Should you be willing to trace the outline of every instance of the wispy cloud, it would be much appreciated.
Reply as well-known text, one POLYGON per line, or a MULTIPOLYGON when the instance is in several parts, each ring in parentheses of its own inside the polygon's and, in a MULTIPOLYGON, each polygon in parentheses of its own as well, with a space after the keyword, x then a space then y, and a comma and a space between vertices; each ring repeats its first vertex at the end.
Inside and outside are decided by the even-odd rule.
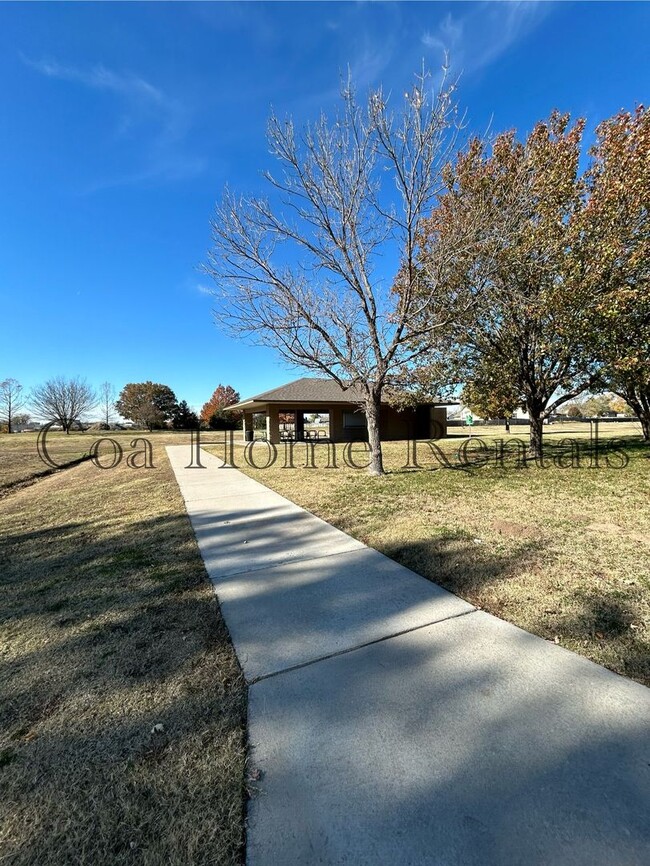
POLYGON ((433 32, 426 31, 422 37, 422 42, 427 48, 438 49, 442 52, 449 52, 452 48, 456 48, 461 42, 463 35, 463 21, 453 17, 451 13, 448 13, 443 20, 433 32))
POLYGON ((350 65, 350 71, 356 87, 360 90, 364 90, 369 87, 377 85, 392 59, 395 47, 395 38, 388 36, 380 43, 366 39, 359 53, 355 55, 350 65))
POLYGON ((133 159, 135 163, 116 175, 101 178, 87 185, 84 192, 92 192, 106 188, 156 180, 171 181, 189 178, 202 172, 206 166, 206 161, 187 152, 184 144, 191 125, 191 115, 186 103, 169 95, 142 77, 131 73, 114 71, 101 64, 86 69, 61 63, 53 59, 36 60, 20 55, 26 65, 47 78, 73 83, 94 91, 112 94, 116 99, 114 138, 119 139, 132 139, 135 145, 133 159))
POLYGON ((536 2, 485 2, 474 5, 464 14, 459 15, 449 12, 436 27, 423 33, 421 39, 423 45, 437 55, 448 54, 454 70, 467 74, 481 70, 489 65, 538 25, 541 20, 550 10, 552 4, 536 2))
POLYGON ((33 60, 21 55, 24 63, 47 77, 78 82, 92 88, 103 89, 150 101, 160 105, 165 104, 165 98, 162 92, 145 80, 135 75, 118 74, 100 64, 88 70, 79 69, 74 67, 64 65, 56 61, 47 59, 33 60))

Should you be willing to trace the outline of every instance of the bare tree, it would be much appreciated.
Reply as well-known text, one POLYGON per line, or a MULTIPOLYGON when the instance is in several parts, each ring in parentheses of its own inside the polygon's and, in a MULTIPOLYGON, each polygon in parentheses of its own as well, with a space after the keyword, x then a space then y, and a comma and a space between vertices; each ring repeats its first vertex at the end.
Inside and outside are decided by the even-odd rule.
POLYGON ((343 87, 341 112, 331 121, 324 116, 299 134, 291 121, 271 116, 268 128, 269 147, 281 166, 280 175, 264 174, 275 202, 256 197, 236 197, 227 190, 212 222, 213 245, 204 268, 216 282, 219 301, 215 316, 233 334, 272 348, 291 363, 327 375, 346 388, 355 385, 362 389, 371 455, 370 473, 383 474, 379 419, 383 388, 400 381, 430 347, 434 331, 445 328, 447 313, 441 301, 443 289, 432 279, 421 289, 416 258, 416 235, 421 218, 429 212, 442 184, 443 169, 454 150, 459 122, 453 92, 445 74, 439 87, 431 87, 425 74, 418 76, 401 109, 393 115, 381 89, 372 92, 362 108, 350 83, 343 87), (398 273, 399 292, 393 288, 398 273))
POLYGON ((67 435, 73 424, 79 422, 83 416, 97 405, 97 396, 89 384, 80 378, 67 379, 63 377, 55 377, 34 389, 31 396, 31 402, 36 414, 47 420, 59 423, 67 435))
POLYGON ((99 399, 102 410, 103 420, 107 427, 110 425, 110 420, 115 404, 117 393, 115 388, 110 382, 106 381, 100 385, 99 394, 99 399))
POLYGON ((18 410, 24 406, 26 401, 26 397, 23 392, 23 387, 16 379, 8 378, 0 382, 0 422, 7 424, 8 433, 12 433, 12 423, 18 410))

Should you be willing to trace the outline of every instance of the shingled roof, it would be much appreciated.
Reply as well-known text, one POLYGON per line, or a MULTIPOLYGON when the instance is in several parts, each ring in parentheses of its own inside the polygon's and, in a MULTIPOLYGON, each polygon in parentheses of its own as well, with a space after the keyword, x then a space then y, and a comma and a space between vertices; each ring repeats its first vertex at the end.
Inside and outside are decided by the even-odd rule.
MULTIPOLYGON (((257 406, 267 404, 280 404, 287 405, 303 403, 314 404, 339 404, 362 403, 364 399, 363 390, 358 386, 351 386, 345 389, 332 379, 305 377, 249 398, 227 407, 228 410, 245 409, 253 409, 257 406)), ((441 406, 458 404, 458 400, 442 400, 438 399, 429 404, 441 406)))
POLYGON ((331 379, 305 377, 246 399, 228 409, 244 408, 256 403, 355 403, 363 400, 363 392, 357 385, 346 389, 341 388, 338 383, 331 379))

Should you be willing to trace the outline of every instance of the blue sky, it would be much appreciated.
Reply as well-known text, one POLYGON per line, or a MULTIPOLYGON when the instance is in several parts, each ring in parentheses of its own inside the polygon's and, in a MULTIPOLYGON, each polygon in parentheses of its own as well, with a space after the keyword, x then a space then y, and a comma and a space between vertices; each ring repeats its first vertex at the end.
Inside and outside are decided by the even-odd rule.
POLYGON ((523 134, 555 107, 588 117, 588 134, 603 117, 646 100, 650 91, 650 5, 641 3, 154 3, 0 3, 0 187, 4 196, 0 216, 0 378, 16 377, 28 388, 53 375, 82 375, 95 385, 109 379, 118 389, 127 382, 151 379, 170 385, 179 397, 199 408, 219 382, 231 384, 245 397, 302 375, 281 365, 271 351, 239 344, 221 334, 211 315, 210 283, 197 269, 209 245, 209 218, 225 184, 247 193, 263 190, 261 171, 272 165, 264 137, 270 107, 302 123, 335 106, 340 74, 350 67, 360 90, 379 84, 401 95, 422 63, 436 71, 447 48, 455 71, 463 71, 458 95, 473 130, 518 128, 523 134))

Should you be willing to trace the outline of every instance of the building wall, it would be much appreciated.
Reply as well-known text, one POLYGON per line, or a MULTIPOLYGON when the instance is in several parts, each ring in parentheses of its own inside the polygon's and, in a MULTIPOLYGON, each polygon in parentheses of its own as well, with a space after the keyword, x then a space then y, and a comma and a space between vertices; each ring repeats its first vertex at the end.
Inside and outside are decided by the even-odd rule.
POLYGON ((447 434, 447 421, 445 408, 423 405, 416 408, 410 408, 399 411, 390 407, 382 407, 381 422, 381 429, 382 439, 389 440, 398 440, 410 438, 425 439, 444 438, 447 434))
MULTIPOLYGON (((444 407, 422 406, 415 408, 407 408, 400 411, 390 406, 383 406, 380 415, 380 428, 382 441, 403 440, 410 438, 444 438, 447 434, 447 426, 446 411, 444 407)), ((360 438, 367 440, 367 430, 363 428, 363 433, 361 437, 357 431, 347 431, 343 427, 343 438, 333 441, 348 441, 353 438, 360 438)))
POLYGON ((429 438, 444 438, 447 434, 447 413, 445 407, 430 407, 431 411, 430 419, 431 423, 430 428, 429 438))
MULTIPOLYGON (((439 438, 447 435, 446 410, 440 407, 421 406, 400 411, 390 406, 382 406, 380 417, 381 440, 402 440, 410 438, 439 438)), ((299 410, 288 405, 279 406, 273 405, 267 407, 266 434, 267 441, 276 444, 280 443, 279 411, 325 412, 329 413, 330 440, 334 442, 367 441, 367 428, 363 425, 346 425, 345 421, 352 415, 359 417, 358 407, 354 404, 339 404, 332 407, 300 407, 299 410)), ((244 412, 242 438, 246 439, 246 431, 252 429, 252 413, 244 412)))
POLYGON ((398 411, 392 407, 382 407, 380 417, 380 426, 381 438, 387 440, 401 440, 412 438, 415 434, 416 414, 414 409, 406 409, 402 411, 398 411))

